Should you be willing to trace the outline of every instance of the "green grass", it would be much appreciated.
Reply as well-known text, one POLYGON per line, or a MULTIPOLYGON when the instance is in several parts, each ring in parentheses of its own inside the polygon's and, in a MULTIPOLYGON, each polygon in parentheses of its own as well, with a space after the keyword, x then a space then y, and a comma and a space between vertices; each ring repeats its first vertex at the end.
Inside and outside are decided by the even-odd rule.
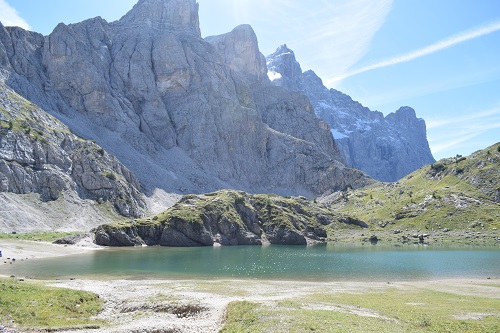
POLYGON ((261 315, 260 311, 260 305, 246 301, 240 302, 232 302, 227 306, 225 318, 226 323, 220 333, 243 333, 258 332, 256 330, 259 324, 261 315))
POLYGON ((48 242, 52 242, 58 239, 73 235, 78 234, 82 232, 34 232, 32 233, 20 233, 12 234, 0 233, 0 239, 20 240, 35 241, 48 242))
POLYGON ((427 230, 448 228, 465 230, 475 223, 483 224, 487 230, 500 227, 500 204, 494 200, 500 184, 500 155, 498 151, 499 144, 477 152, 466 158, 460 157, 442 160, 431 166, 425 166, 395 183, 377 183, 365 188, 354 191, 350 190, 342 195, 338 194, 331 207, 343 214, 357 218, 364 221, 374 228, 389 226, 393 229, 404 229, 427 230))
POLYGON ((88 292, 65 289, 47 287, 34 282, 29 281, 19 282, 13 279, 0 279, 0 323, 15 323, 18 327, 29 328, 53 328, 99 326, 104 323, 91 318, 101 312, 103 303, 98 295, 88 292))
POLYGON ((478 332, 491 333, 500 331, 500 300, 494 298, 467 296, 429 290, 389 288, 360 293, 346 292, 317 294, 282 300, 273 304, 261 304, 244 301, 230 303, 226 313, 226 323, 221 332, 285 332, 289 333, 318 332, 450 332, 474 333, 478 332))

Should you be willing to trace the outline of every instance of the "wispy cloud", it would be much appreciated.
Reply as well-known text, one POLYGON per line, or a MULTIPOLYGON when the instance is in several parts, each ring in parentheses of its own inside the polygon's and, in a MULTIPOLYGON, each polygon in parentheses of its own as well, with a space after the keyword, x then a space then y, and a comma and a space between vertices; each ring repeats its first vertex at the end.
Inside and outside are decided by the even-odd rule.
POLYGON ((13 7, 8 4, 6 0, 0 0, 0 20, 4 26, 18 26, 25 29, 30 30, 31 28, 29 24, 21 17, 13 7))
MULTIPOLYGON (((388 89, 376 92, 370 91, 365 91, 357 92, 358 97, 364 102, 362 103, 372 108, 382 111, 394 111, 392 110, 387 110, 387 104, 394 104, 398 102, 404 105, 408 100, 424 96, 448 92, 453 90, 460 89, 497 81, 500 77, 500 64, 495 64, 473 71, 457 71, 448 75, 442 75, 438 77, 434 77, 430 80, 422 82, 412 82, 412 85, 397 85, 388 89)), ((344 91, 340 85, 337 89, 344 91)))
POLYGON ((498 134, 495 139, 494 133, 498 133, 500 129, 500 103, 489 109, 477 112, 472 112, 469 114, 455 117, 437 118, 426 120, 429 136, 429 143, 434 154, 440 155, 444 152, 451 150, 458 151, 462 151, 466 150, 464 146, 471 140, 480 136, 487 136, 490 140, 489 144, 493 144, 496 139, 498 142, 498 134))
POLYGON ((301 1, 279 0, 226 0, 238 22, 243 23, 250 23, 256 30, 261 49, 265 55, 272 53, 281 44, 285 43, 294 50, 304 70, 313 69, 322 77, 329 77, 344 73, 361 59, 368 51, 373 38, 376 33, 384 23, 391 9, 394 0, 315 0, 301 1))
POLYGON ((425 56, 435 53, 461 43, 483 36, 493 33, 500 30, 500 20, 468 31, 463 32, 440 41, 418 50, 399 56, 395 57, 372 64, 355 70, 349 71, 342 75, 336 76, 326 81, 327 84, 331 84, 342 80, 351 76, 372 70, 407 62, 425 56))
POLYGON ((468 127, 484 128, 489 126, 491 118, 494 116, 500 116, 500 105, 493 108, 479 112, 471 113, 472 114, 456 117, 437 118, 431 119, 426 121, 428 129, 432 129, 442 127, 447 127, 451 125, 464 124, 468 127), (483 124, 484 120, 488 123, 483 124), (479 127, 478 124, 482 124, 479 127))

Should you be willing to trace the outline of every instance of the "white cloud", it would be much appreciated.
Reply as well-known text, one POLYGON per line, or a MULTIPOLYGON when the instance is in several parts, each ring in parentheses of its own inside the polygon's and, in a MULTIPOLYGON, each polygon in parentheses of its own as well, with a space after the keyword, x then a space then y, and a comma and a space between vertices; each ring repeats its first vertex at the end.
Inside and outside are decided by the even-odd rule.
POLYGON ((351 71, 350 71, 338 76, 334 76, 333 78, 326 81, 327 84, 331 84, 342 80, 351 76, 372 70, 394 65, 406 62, 425 56, 435 53, 461 43, 483 36, 487 35, 500 30, 500 21, 496 21, 496 22, 471 30, 464 32, 458 34, 440 41, 418 50, 399 56, 388 59, 351 71))
POLYGON ((30 25, 21 17, 13 7, 8 4, 6 0, 0 0, 0 20, 4 26, 17 26, 27 30, 31 29, 30 25))

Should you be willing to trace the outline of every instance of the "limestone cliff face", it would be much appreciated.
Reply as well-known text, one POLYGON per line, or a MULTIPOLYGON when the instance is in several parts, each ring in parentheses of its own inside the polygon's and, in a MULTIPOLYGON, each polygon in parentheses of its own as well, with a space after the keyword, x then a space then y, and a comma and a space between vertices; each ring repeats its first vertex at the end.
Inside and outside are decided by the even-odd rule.
POLYGON ((18 92, 64 122, 77 134, 96 141, 133 171, 149 192, 158 187, 170 193, 203 192, 224 188, 314 196, 329 189, 339 189, 349 185, 356 187, 369 182, 362 173, 346 168, 327 124, 317 119, 310 104, 305 96, 271 85, 265 74, 267 70, 253 30, 248 26, 239 27, 229 34, 204 40, 200 37, 198 7, 194 0, 142 0, 118 22, 109 23, 99 17, 72 25, 59 24, 47 37, 14 28, 0 27, 0 64, 10 73, 6 83, 18 92))
POLYGON ((38 193, 43 201, 55 201, 70 193, 77 197, 111 203, 121 215, 132 217, 142 216, 145 212, 146 205, 137 180, 121 163, 94 142, 82 140, 71 133, 67 127, 5 86, 5 71, 0 71, 0 192, 21 194, 38 193))
POLYGON ((313 105, 316 115, 329 124, 336 141, 347 164, 351 167, 362 170, 375 179, 383 181, 396 181, 424 165, 434 162, 426 137, 426 128, 424 120, 417 118, 414 110, 409 107, 403 107, 385 117, 380 112, 372 111, 339 91, 326 88, 319 77, 312 71, 302 72, 293 52, 284 45, 278 48, 276 52, 267 58, 267 62, 274 85, 282 86, 291 91, 300 91, 307 95, 313 105))
POLYGON ((265 57, 259 50, 257 37, 250 25, 241 25, 232 30, 231 32, 223 35, 206 37, 205 40, 214 46, 231 70, 243 76, 247 81, 254 82, 270 82, 267 76, 267 69, 265 57))

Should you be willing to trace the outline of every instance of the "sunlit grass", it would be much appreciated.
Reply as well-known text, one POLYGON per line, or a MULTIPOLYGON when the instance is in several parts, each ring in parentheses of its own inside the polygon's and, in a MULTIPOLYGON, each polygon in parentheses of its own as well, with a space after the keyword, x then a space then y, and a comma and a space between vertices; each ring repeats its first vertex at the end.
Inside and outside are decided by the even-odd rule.
POLYGON ((88 292, 65 289, 47 287, 32 281, 18 281, 14 279, 0 279, 0 323, 13 323, 19 327, 30 328, 51 328, 99 326, 102 322, 91 318, 101 312, 103 303, 98 295, 88 292))
POLYGON ((493 297, 464 296, 451 293, 434 291, 425 289, 388 287, 383 289, 365 290, 361 292, 327 292, 283 300, 273 303, 233 302, 229 304, 226 315, 226 324, 221 332, 342 332, 468 332, 473 333, 480 332, 491 333, 500 331, 500 299, 493 297))
POLYGON ((0 233, 0 239, 17 240, 37 241, 42 242, 52 242, 58 239, 74 235, 79 234, 79 232, 34 232, 30 233, 18 233, 14 234, 10 233, 0 233))

